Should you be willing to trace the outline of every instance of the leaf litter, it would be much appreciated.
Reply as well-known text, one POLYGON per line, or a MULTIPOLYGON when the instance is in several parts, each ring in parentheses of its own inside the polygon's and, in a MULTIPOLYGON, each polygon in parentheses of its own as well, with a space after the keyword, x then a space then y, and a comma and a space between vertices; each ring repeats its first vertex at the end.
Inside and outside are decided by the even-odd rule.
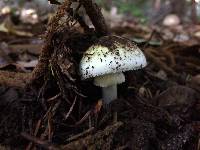
MULTIPOLYGON (((148 66, 143 70, 125 72, 126 82, 119 86, 119 98, 111 103, 112 111, 116 111, 118 115, 117 120, 113 121, 112 113, 106 112, 102 106, 101 94, 100 90, 92 84, 92 81, 82 81, 78 74, 78 65, 83 52, 97 39, 107 32, 102 22, 95 22, 91 19, 94 24, 96 30, 88 29, 80 16, 74 17, 76 13, 70 9, 71 2, 65 1, 58 9, 57 13, 49 24, 48 29, 43 42, 39 42, 35 44, 34 31, 31 32, 31 36, 17 32, 10 32, 8 36, 6 30, 0 33, 5 36, 0 36, 1 40, 5 42, 4 46, 1 45, 0 62, 0 142, 2 146, 8 149, 29 149, 39 148, 56 150, 57 149, 133 149, 184 150, 197 149, 199 146, 199 137, 200 125, 199 121, 200 105, 200 67, 199 57, 200 57, 198 32, 199 28, 184 27, 177 29, 166 28, 166 30, 162 30, 161 27, 151 28, 138 24, 129 22, 122 26, 115 25, 111 30, 112 33, 127 37, 135 41, 144 52, 148 60, 148 66), (63 23, 59 22, 63 16, 67 18, 63 23), (35 68, 39 69, 34 71, 35 74, 29 73, 35 68), (40 54, 40 60, 36 59, 40 54), (43 57, 41 53, 45 50, 43 57), (48 61, 42 58, 48 58, 48 61), (30 83, 31 80, 35 82, 30 83)), ((93 9, 87 8, 89 16, 92 14, 93 9)), ((57 1, 51 1, 53 4, 57 1)), ((82 4, 84 7, 84 0, 82 4)))

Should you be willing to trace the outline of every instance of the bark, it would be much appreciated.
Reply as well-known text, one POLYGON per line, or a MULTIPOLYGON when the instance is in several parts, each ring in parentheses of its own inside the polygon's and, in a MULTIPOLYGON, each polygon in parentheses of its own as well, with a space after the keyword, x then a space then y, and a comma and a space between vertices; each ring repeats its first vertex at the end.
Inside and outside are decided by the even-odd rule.
POLYGON ((49 62, 49 61, 54 50, 52 43, 52 38, 54 34, 57 31, 58 27, 58 23, 61 17, 63 17, 65 14, 70 8, 70 4, 69 0, 65 0, 62 5, 58 8, 58 10, 56 14, 51 20, 48 26, 47 33, 46 31, 45 38, 45 43, 42 49, 41 53, 39 57, 39 61, 37 65, 33 71, 32 73, 32 77, 31 81, 33 82, 45 74, 48 68, 49 62))
POLYGON ((104 18, 99 7, 98 8, 97 4, 92 2, 92 0, 81 0, 80 2, 84 7, 86 11, 86 12, 93 24, 97 33, 99 36, 103 36, 108 34, 108 28, 107 26, 104 18))

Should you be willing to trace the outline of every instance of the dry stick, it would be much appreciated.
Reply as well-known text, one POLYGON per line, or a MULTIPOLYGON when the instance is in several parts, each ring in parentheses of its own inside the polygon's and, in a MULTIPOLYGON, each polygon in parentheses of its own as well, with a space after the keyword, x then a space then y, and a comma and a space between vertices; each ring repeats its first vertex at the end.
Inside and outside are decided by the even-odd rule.
POLYGON ((88 134, 92 132, 92 130, 93 132, 95 128, 93 127, 90 128, 86 130, 81 133, 75 135, 67 139, 66 141, 69 142, 73 141, 88 134))
POLYGON ((108 34, 108 28, 107 26, 104 18, 99 7, 98 8, 97 4, 92 2, 92 0, 80 0, 80 2, 84 7, 86 11, 87 14, 92 22, 92 24, 93 24, 98 35, 103 36, 108 34))
MULTIPOLYGON (((34 132, 34 136, 36 136, 39 130, 41 123, 41 119, 39 119, 36 125, 35 131, 34 132)), ((33 142, 30 142, 28 146, 27 145, 26 150, 30 150, 33 144, 33 142)))
POLYGON ((76 96, 73 103, 72 104, 68 112, 64 117, 64 120, 67 120, 71 113, 73 109, 77 99, 77 96, 76 96))
POLYGON ((49 102, 57 100, 61 95, 61 93, 58 94, 48 99, 47 98, 47 102, 49 102))
POLYGON ((92 111, 93 110, 90 110, 86 113, 85 114, 78 122, 75 122, 77 123, 73 126, 75 126, 79 125, 83 122, 91 115, 92 111))
POLYGON ((51 133, 51 128, 50 119, 53 118, 51 117, 55 115, 56 110, 59 106, 61 103, 60 99, 55 105, 54 103, 54 106, 49 107, 49 108, 43 118, 43 121, 46 122, 47 120, 47 125, 44 131, 41 135, 40 137, 42 140, 46 137, 45 136, 49 135, 48 136, 49 140, 50 138, 49 137, 53 135, 53 132, 52 134, 53 131, 51 133))
MULTIPOLYGON (((116 123, 106 127, 104 130, 100 131, 93 135, 89 135, 85 137, 81 138, 78 138, 77 140, 70 143, 66 145, 64 145, 63 144, 62 149, 77 149, 77 145, 78 145, 78 149, 84 149, 86 144, 87 146, 88 147, 86 148, 91 149, 91 145, 95 145, 95 141, 98 141, 109 136, 109 135, 113 135, 118 129, 119 127, 123 126, 123 123, 121 122, 116 122, 116 123)), ((104 144, 100 145, 103 146, 103 145, 104 144)))
POLYGON ((75 14, 70 14, 73 15, 75 19, 79 22, 80 26, 84 29, 85 32, 89 32, 90 30, 89 26, 87 25, 83 18, 83 17, 78 14, 78 10, 80 9, 81 5, 80 3, 79 6, 76 8, 75 12, 70 12, 75 14))
POLYGON ((51 117, 49 114, 47 123, 48 129, 48 141, 50 142, 52 138, 52 134, 53 134, 51 121, 52 119, 51 120, 52 116, 51 117))
POLYGON ((49 143, 45 141, 43 141, 33 136, 29 135, 26 133, 21 133, 21 136, 30 141, 45 149, 50 150, 59 150, 61 149, 57 147, 52 144, 49 143))

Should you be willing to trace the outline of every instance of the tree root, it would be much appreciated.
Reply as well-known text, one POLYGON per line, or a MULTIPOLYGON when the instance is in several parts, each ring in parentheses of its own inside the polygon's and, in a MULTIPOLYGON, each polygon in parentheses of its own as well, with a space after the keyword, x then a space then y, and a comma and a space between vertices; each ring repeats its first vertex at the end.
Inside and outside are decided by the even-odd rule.
POLYGON ((103 131, 100 131, 93 135, 91 135, 91 134, 87 136, 71 142, 71 143, 62 146, 62 149, 76 149, 80 150, 85 148, 86 144, 89 149, 99 149, 97 148, 104 149, 110 149, 111 143, 113 136, 113 135, 119 128, 119 127, 123 126, 123 123, 121 122, 116 122, 116 123, 106 127, 103 131))
POLYGON ((92 0, 81 0, 80 2, 84 7, 86 11, 86 12, 91 20, 95 28, 97 34, 101 36, 109 34, 108 33, 108 28, 106 24, 103 16, 100 9, 97 5, 97 4, 92 2, 92 0))
POLYGON ((54 50, 52 43, 52 38, 53 36, 56 32, 59 26, 58 23, 62 16, 63 17, 65 15, 66 11, 69 11, 71 3, 69 0, 65 0, 60 7, 59 7, 57 12, 55 16, 51 19, 47 29, 47 31, 45 35, 45 44, 43 45, 41 53, 39 57, 39 61, 37 65, 34 70, 33 69, 31 81, 33 82, 39 78, 40 77, 44 75, 48 68, 49 61, 54 50))

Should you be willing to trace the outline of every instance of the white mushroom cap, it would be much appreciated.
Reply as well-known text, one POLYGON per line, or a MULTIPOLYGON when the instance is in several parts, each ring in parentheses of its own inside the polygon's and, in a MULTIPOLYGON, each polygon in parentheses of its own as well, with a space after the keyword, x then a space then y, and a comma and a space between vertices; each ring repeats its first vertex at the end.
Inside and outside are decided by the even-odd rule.
POLYGON ((100 40, 95 44, 90 47, 89 48, 85 53, 80 63, 80 72, 82 79, 85 79, 102 75, 115 73, 120 72, 124 72, 130 70, 135 70, 140 69, 146 66, 147 64, 146 59, 142 51, 131 41, 125 38, 124 38, 117 36, 107 36, 100 38, 100 40))
POLYGON ((163 25, 166 26, 170 27, 179 25, 181 21, 180 22, 180 18, 176 15, 174 14, 170 14, 166 16, 163 21, 163 25))

